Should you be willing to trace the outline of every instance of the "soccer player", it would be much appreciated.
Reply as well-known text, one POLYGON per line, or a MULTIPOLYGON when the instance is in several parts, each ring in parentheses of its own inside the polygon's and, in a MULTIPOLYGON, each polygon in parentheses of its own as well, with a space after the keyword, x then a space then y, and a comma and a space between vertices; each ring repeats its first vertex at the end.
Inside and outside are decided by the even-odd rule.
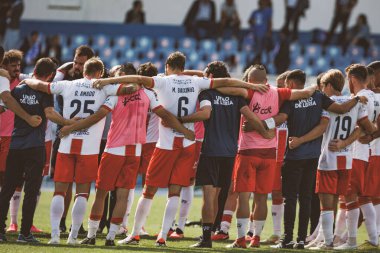
MULTIPOLYGON (((245 119, 251 121, 258 131, 269 138, 273 138, 274 132, 272 136, 266 132, 262 123, 255 114, 251 111, 242 97, 226 95, 220 92, 228 92, 228 88, 222 88, 218 90, 210 90, 202 91, 199 96, 200 109, 196 113, 186 116, 180 118, 183 123, 204 121, 205 127, 205 136, 199 161, 197 168, 196 185, 202 186, 203 192, 202 223, 202 228, 203 232, 202 239, 190 247, 203 248, 212 248, 211 235, 211 231, 218 209, 218 204, 224 206, 224 203, 218 203, 220 193, 222 188, 228 191, 231 181, 233 166, 237 150, 237 144, 240 126, 240 114, 244 115, 245 119), (228 119, 225 124, 220 124, 224 119, 228 119)), ((230 77, 224 62, 216 61, 208 64, 204 74, 209 78, 219 78, 230 77)))
MULTIPOLYGON (((120 243, 137 244, 139 241, 139 233, 151 208, 152 200, 159 187, 169 187, 169 196, 165 211, 162 228, 156 242, 156 246, 166 246, 167 234, 175 216, 178 206, 180 190, 184 186, 189 186, 195 159, 194 151, 195 146, 193 141, 186 140, 183 135, 164 127, 160 123, 159 134, 160 137, 148 168, 143 196, 139 201, 135 217, 135 223, 131 235, 120 243)), ((266 90, 265 85, 254 85, 237 80, 224 78, 220 79, 211 79, 182 75, 185 64, 185 56, 179 52, 174 52, 168 56, 165 67, 166 76, 149 77, 135 76, 127 76, 114 79, 106 79, 98 80, 94 85, 101 86, 109 83, 118 82, 129 82, 141 84, 148 88, 153 88, 157 93, 160 103, 170 112, 180 117, 194 113, 196 108, 197 97, 200 91, 211 88, 216 88, 225 86, 238 87, 253 89, 266 90)), ((192 130, 194 129, 194 123, 186 123, 185 126, 192 130)))
MULTIPOLYGON (((68 242, 71 243, 71 239, 76 238, 85 213, 90 186, 92 181, 96 180, 97 168, 97 159, 105 118, 89 128, 74 132, 62 139, 57 157, 57 162, 54 175, 55 187, 55 192, 51 204, 50 214, 52 230, 50 244, 58 244, 60 241, 60 234, 59 223, 64 210, 64 197, 70 184, 76 182, 76 195, 72 213, 72 226, 68 242)), ((97 58, 91 58, 84 64, 84 78, 72 81, 62 81, 50 83, 27 79, 23 81, 34 89, 51 94, 62 95, 64 104, 63 116, 68 119, 79 117, 83 118, 95 113, 101 107, 108 96, 115 95, 125 95, 129 88, 122 85, 115 85, 109 86, 101 90, 93 89, 93 79, 102 77, 104 69, 104 64, 97 58)))
MULTIPOLYGON (((347 145, 337 152, 333 152, 329 150, 330 141, 335 140, 346 140, 354 131, 356 124, 363 128, 368 134, 374 132, 374 126, 368 119, 368 114, 365 105, 358 104, 348 112, 344 114, 329 113, 324 110, 323 117, 329 118, 329 124, 327 130, 323 135, 321 155, 319 159, 316 183, 316 191, 319 195, 321 206, 321 225, 324 238, 324 243, 310 249, 326 250, 333 249, 333 239, 334 211, 336 209, 339 195, 347 195, 347 190, 349 186, 352 164, 352 145, 347 145)), ((344 103, 351 98, 347 96, 342 96, 341 91, 343 90, 345 80, 343 75, 339 70, 333 69, 326 72, 321 80, 321 85, 322 91, 334 101, 338 103, 344 103)))
MULTIPOLYGON (((234 182, 234 190, 239 193, 239 203, 237 213, 237 218, 238 236, 234 243, 226 247, 235 248, 246 248, 246 242, 245 235, 249 220, 250 212, 249 203, 250 193, 254 191, 254 200, 253 223, 254 228, 253 237, 250 243, 250 247, 260 247, 260 237, 265 221, 267 213, 267 197, 268 193, 272 192, 276 167, 276 154, 277 138, 273 138, 269 140, 265 139, 255 132, 241 132, 241 136, 239 142, 239 150, 235 161, 233 184, 234 182), (265 180, 255 180, 259 178, 265 178, 265 180)), ((261 120, 265 120, 277 114, 282 103, 287 100, 295 100, 309 97, 315 92, 316 86, 296 91, 285 88, 280 89, 271 87, 267 93, 263 94, 255 92, 247 92, 243 95, 249 102, 249 107, 261 120)), ((267 77, 265 68, 261 65, 254 65, 249 74, 249 83, 267 83, 267 77)))
MULTIPOLYGON (((287 120, 289 135, 289 146, 286 153, 285 160, 282 170, 282 192, 285 198, 284 217, 285 236, 276 247, 281 248, 293 248, 302 249, 306 238, 310 212, 311 198, 313 187, 313 182, 315 179, 318 159, 320 154, 321 139, 318 137, 322 135, 325 128, 320 122, 323 109, 337 113, 343 113, 347 112, 360 101, 360 97, 354 98, 342 104, 336 103, 322 93, 316 92, 309 98, 296 101, 286 102, 280 111, 280 114, 274 117, 275 125, 281 124, 287 120), (297 244, 292 243, 297 200, 299 200, 300 209, 297 244), (303 121, 303 125, 298 123, 303 121)), ((300 89, 304 88, 306 77, 305 73, 300 70, 293 70, 287 75, 286 82, 287 87, 294 89, 300 89)))
MULTIPOLYGON (((66 63, 59 67, 53 81, 60 81, 64 80, 71 81, 83 78, 83 70, 85 62, 89 59, 95 56, 94 52, 89 46, 83 45, 75 49, 74 57, 72 62, 66 63)), ((66 232, 66 216, 71 203, 72 195, 72 185, 70 185, 65 195, 65 207, 63 215, 60 222, 60 228, 61 232, 66 232)), ((53 144, 53 150, 52 154, 51 163, 52 171, 54 171, 56 162, 57 155, 60 144, 61 139, 57 135, 53 144)), ((54 96, 55 102, 55 106, 60 114, 63 115, 63 100, 62 96, 58 95, 54 96)), ((81 234, 85 232, 82 225, 79 233, 81 234)), ((58 133, 61 126, 57 126, 57 133, 58 133)))
MULTIPOLYGON (((31 127, 27 123, 17 116, 15 117, 14 128, 6 165, 5 183, 0 194, 0 231, 4 231, 6 225, 5 223, 9 207, 9 202, 17 186, 25 180, 25 195, 23 203, 22 221, 21 230, 17 242, 30 242, 34 243, 38 242, 30 232, 32 224, 38 195, 42 180, 42 174, 45 162, 45 143, 46 119, 62 125, 71 124, 72 122, 64 119, 61 115, 54 111, 52 96, 43 93, 32 89, 23 83, 14 88, 12 95, 24 109, 30 113, 38 115, 42 118, 42 123, 36 128, 31 127)), ((52 81, 56 68, 55 62, 48 58, 42 58, 37 62, 34 73, 35 78, 45 81, 52 81)), ((1 232, 0 237, 0 241, 6 241, 5 235, 1 232)))

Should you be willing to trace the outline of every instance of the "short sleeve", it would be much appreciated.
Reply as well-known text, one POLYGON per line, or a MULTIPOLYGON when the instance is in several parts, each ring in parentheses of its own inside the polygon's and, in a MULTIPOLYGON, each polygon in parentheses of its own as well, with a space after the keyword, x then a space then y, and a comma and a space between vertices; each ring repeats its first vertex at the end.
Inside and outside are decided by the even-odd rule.
POLYGON ((324 110, 322 110, 321 117, 321 118, 325 118, 329 120, 330 118, 330 113, 328 111, 324 110))
POLYGON ((199 94, 198 99, 200 108, 204 107, 205 106, 211 106, 212 104, 212 98, 208 91, 203 91, 199 94))
POLYGON ((280 109, 280 113, 284 113, 285 114, 290 115, 292 110, 292 102, 290 101, 286 101, 282 106, 280 109))
POLYGON ((368 117, 368 113, 367 106, 361 103, 357 104, 359 105, 358 116, 358 121, 359 121, 367 117, 368 117))
POLYGON ((0 94, 6 91, 10 91, 10 83, 9 79, 8 79, 5 77, 0 76, 0 94))
POLYGON ((154 76, 153 79, 153 89, 156 90, 161 90, 165 88, 166 84, 166 77, 160 76, 154 76))
POLYGON ((45 94, 47 93, 42 93, 42 101, 41 106, 42 104, 43 109, 50 107, 54 107, 54 100, 53 95, 45 94))
POLYGON ((56 81, 58 82, 53 82, 49 84, 49 94, 53 94, 60 95, 64 92, 65 88, 66 87, 70 86, 71 82, 69 81, 56 81))
POLYGON ((20 74, 18 79, 21 81, 29 78, 32 78, 33 74, 32 73, 28 74, 20 73, 22 74, 20 74))
POLYGON ((277 89, 279 98, 279 104, 280 106, 286 101, 290 100, 291 94, 292 93, 291 89, 287 88, 279 88, 277 89))
POLYGON ((245 106, 247 106, 247 103, 245 99, 239 96, 238 99, 238 108, 239 110, 245 106))
POLYGON ((117 95, 119 90, 122 86, 121 84, 111 84, 113 85, 108 85, 103 88, 104 91, 107 96, 115 96, 117 95))
POLYGON ((200 90, 204 90, 211 89, 213 85, 213 81, 212 77, 211 79, 203 77, 193 77, 195 80, 196 85, 198 86, 200 90))
POLYGON ((335 102, 325 94, 324 93, 320 93, 322 97, 322 107, 325 111, 326 110, 335 102))
POLYGON ((156 93, 150 90, 146 89, 144 90, 150 101, 150 108, 153 112, 156 108, 157 109, 161 106, 157 97, 156 93))
POLYGON ((102 106, 109 110, 110 111, 112 111, 116 106, 118 101, 118 97, 116 96, 109 96, 109 98, 108 96, 102 106))
POLYGON ((56 70, 56 74, 53 80, 54 82, 58 81, 62 81, 63 80, 65 75, 64 74, 64 73, 58 70, 57 72, 56 70))

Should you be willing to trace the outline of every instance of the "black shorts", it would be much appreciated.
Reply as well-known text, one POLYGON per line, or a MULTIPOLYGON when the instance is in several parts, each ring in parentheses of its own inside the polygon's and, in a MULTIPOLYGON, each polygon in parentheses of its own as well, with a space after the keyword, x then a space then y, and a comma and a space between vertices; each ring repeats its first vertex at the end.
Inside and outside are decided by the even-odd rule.
POLYGON ((212 185, 215 187, 225 188, 225 187, 229 188, 232 178, 232 174, 235 158, 236 157, 220 157, 206 156, 201 154, 199 160, 197 169, 196 180, 196 186, 212 185))

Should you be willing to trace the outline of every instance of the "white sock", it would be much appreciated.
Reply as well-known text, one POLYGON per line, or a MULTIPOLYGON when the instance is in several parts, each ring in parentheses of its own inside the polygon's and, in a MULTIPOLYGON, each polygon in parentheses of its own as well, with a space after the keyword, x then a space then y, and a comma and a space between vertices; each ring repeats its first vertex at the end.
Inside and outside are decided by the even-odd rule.
POLYGON ((311 235, 309 236, 313 239, 311 240, 315 240, 318 236, 319 232, 321 229, 321 218, 320 216, 319 221, 315 229, 311 235))
POLYGON ((178 228, 184 231, 185 226, 186 222, 191 206, 192 201, 194 197, 194 187, 193 185, 191 186, 182 188, 181 193, 181 202, 179 214, 178 224, 178 228))
POLYGON ((94 220, 88 219, 88 229, 87 238, 91 238, 96 236, 96 233, 99 227, 100 221, 101 220, 94 220))
POLYGON ((334 216, 334 212, 332 211, 321 211, 321 224, 322 230, 325 240, 325 244, 328 245, 332 244, 333 240, 333 230, 334 216))
POLYGON ((224 233, 228 233, 231 226, 231 222, 234 211, 228 210, 224 210, 223 212, 223 216, 222 221, 220 226, 220 230, 224 232, 224 233))
POLYGON ((339 209, 337 213, 335 224, 335 230, 334 235, 340 237, 338 238, 342 238, 342 236, 344 232, 346 229, 346 209, 339 209))
POLYGON ((348 235, 348 241, 347 241, 349 245, 354 246, 356 245, 357 231, 358 221, 360 214, 359 208, 354 208, 356 209, 348 210, 347 209, 346 216, 346 223, 348 235))
POLYGON ((121 225, 112 223, 111 222, 109 231, 106 237, 107 240, 114 240, 117 232, 119 231, 120 226, 121 225))
POLYGON ((72 225, 69 237, 73 238, 77 238, 79 230, 83 221, 86 210, 87 202, 87 198, 86 198, 82 196, 77 196, 74 203, 72 210, 72 225))
POLYGON ((238 239, 244 237, 246 233, 249 220, 249 218, 237 218, 237 225, 238 235, 238 239))
POLYGON ((255 229, 253 220, 250 219, 248 225, 248 229, 249 227, 248 232, 249 232, 253 234, 254 234, 254 229, 255 229))
POLYGON ((50 213, 51 231, 51 235, 60 235, 60 228, 59 230, 60 221, 62 217, 64 210, 64 197, 61 195, 55 195, 52 200, 51 202, 50 213))
POLYGON ((135 213, 134 225, 131 234, 131 236, 135 236, 139 235, 140 231, 141 231, 142 227, 145 223, 148 215, 150 211, 152 204, 152 199, 148 199, 141 196, 138 202, 137 207, 135 213))
POLYGON ((179 201, 179 197, 177 196, 173 196, 168 198, 165 210, 164 215, 161 232, 159 234, 158 239, 162 238, 163 239, 166 241, 168 232, 171 227, 173 221, 177 212, 179 201))
POLYGON ((322 224, 321 218, 320 216, 319 227, 318 225, 317 235, 315 239, 315 240, 320 241, 324 241, 324 236, 322 224))
POLYGON ((376 218, 377 230, 379 237, 380 235, 380 204, 376 204, 378 205, 374 205, 375 210, 376 214, 376 218))
POLYGON ((264 226, 265 222, 265 220, 253 220, 254 228, 254 235, 256 236, 260 236, 264 226))
POLYGON ((128 226, 128 221, 130 214, 131 209, 134 201, 134 193, 135 189, 131 189, 129 192, 127 206, 126 212, 123 218, 123 221, 121 226, 124 228, 127 228, 128 226))
POLYGON ((378 245, 378 237, 376 219, 376 214, 375 209, 372 203, 368 203, 368 204, 361 205, 360 208, 361 209, 363 214, 364 222, 365 223, 369 239, 369 241, 375 245, 378 245))
POLYGON ((279 236, 281 236, 281 230, 282 220, 284 209, 284 205, 282 204, 278 205, 272 205, 272 210, 273 228, 273 234, 279 236))
POLYGON ((15 191, 10 201, 10 216, 11 224, 17 224, 18 212, 20 204, 22 193, 21 191, 15 191))

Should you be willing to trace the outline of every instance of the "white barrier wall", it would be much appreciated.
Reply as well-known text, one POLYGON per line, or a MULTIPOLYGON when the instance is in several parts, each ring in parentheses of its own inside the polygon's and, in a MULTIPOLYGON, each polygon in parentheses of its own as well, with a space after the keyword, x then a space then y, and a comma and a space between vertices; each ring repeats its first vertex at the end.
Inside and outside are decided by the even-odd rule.
MULTIPOLYGON (((23 19, 42 20, 71 21, 102 22, 123 22, 125 13, 131 7, 133 0, 24 0, 26 6, 23 19), (49 5, 57 3, 79 3, 80 9, 50 9, 49 5)), ((152 24, 178 25, 181 24, 193 0, 143 0, 147 23, 152 24)), ((306 18, 301 19, 300 26, 300 31, 309 31, 315 28, 328 29, 333 15, 335 0, 310 0, 310 7, 306 14, 306 18)), ((357 5, 350 20, 350 24, 354 23, 356 16, 360 13, 365 13, 368 17, 372 33, 380 34, 380 26, 378 25, 380 20, 379 12, 380 8, 380 0, 359 0, 357 5)), ((247 21, 252 11, 257 8, 257 0, 235 0, 238 7, 243 27, 248 27, 247 21)), ((272 0, 274 9, 273 16, 273 27, 277 30, 282 27, 285 13, 284 0, 272 0)), ((218 16, 219 16, 221 6, 224 0, 214 0, 216 4, 218 16)))

